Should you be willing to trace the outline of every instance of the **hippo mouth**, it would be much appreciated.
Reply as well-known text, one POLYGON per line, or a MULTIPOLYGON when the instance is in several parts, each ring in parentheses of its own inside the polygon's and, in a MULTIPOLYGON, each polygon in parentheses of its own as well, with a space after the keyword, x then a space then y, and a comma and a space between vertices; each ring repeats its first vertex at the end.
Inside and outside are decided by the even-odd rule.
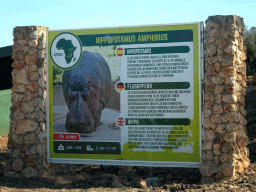
POLYGON ((94 130, 94 121, 92 118, 91 121, 86 120, 83 122, 76 122, 79 120, 75 121, 77 120, 70 121, 70 116, 68 112, 66 122, 66 130, 67 132, 80 133, 86 133, 88 134, 93 132, 94 130))
POLYGON ((72 132, 83 133, 90 133, 93 131, 89 131, 92 129, 92 124, 89 122, 85 122, 81 123, 70 123, 68 126, 68 132, 72 132))

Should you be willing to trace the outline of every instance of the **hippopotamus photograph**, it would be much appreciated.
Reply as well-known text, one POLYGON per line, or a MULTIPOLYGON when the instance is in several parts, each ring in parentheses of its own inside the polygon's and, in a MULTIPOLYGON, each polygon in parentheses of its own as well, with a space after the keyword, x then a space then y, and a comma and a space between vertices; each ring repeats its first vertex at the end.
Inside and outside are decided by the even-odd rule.
POLYGON ((110 99, 111 93, 111 73, 108 65, 106 61, 102 56, 98 54, 85 51, 82 55, 80 62, 73 68, 64 72, 62 79, 62 83, 63 93, 65 100, 67 104, 68 110, 66 117, 65 127, 67 132, 84 133, 88 134, 96 131, 100 124, 100 122, 102 111, 107 105, 110 99))

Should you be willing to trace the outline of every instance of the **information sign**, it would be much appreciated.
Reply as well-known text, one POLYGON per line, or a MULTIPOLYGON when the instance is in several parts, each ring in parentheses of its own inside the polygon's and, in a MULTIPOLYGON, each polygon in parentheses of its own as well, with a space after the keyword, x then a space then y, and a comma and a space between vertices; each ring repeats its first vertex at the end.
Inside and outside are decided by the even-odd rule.
POLYGON ((147 26, 140 26, 116 28, 68 30, 49 30, 47 37, 47 75, 48 111, 47 115, 48 135, 48 163, 102 164, 141 166, 180 167, 199 167, 201 151, 201 117, 202 45, 203 22, 186 24, 147 26))

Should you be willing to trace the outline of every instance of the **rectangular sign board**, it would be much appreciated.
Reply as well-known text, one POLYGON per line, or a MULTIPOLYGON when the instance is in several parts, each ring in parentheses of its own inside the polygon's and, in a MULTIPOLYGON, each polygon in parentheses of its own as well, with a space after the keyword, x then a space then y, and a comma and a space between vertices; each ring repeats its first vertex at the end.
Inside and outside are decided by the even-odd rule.
POLYGON ((98 164, 105 165, 150 166, 161 167, 199 167, 201 152, 201 115, 202 47, 202 41, 203 23, 184 24, 111 28, 68 30, 49 30, 47 37, 47 89, 48 161, 50 163, 98 164))

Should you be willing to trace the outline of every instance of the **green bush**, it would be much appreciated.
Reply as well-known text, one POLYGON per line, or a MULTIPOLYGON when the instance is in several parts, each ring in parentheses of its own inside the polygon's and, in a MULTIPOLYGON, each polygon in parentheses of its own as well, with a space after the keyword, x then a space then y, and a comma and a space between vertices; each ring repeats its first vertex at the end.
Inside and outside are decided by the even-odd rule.
POLYGON ((245 32, 246 37, 245 41, 246 49, 247 58, 246 62, 247 66, 247 76, 250 76, 256 73, 256 27, 251 27, 249 31, 246 27, 245 32))
POLYGON ((62 76, 64 72, 65 71, 59 68, 54 65, 53 66, 53 84, 56 85, 58 84, 62 84, 62 76))

